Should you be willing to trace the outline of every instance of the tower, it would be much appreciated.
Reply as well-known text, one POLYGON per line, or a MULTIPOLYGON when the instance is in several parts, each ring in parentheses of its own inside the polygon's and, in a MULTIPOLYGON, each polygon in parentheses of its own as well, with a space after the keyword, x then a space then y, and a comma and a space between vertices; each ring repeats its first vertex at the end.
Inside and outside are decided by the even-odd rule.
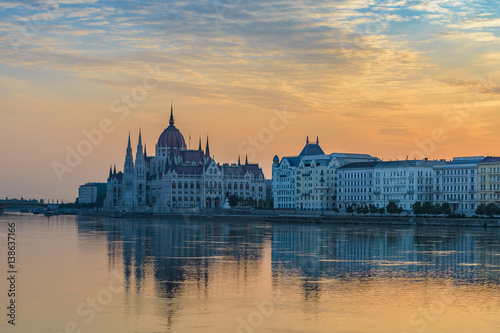
POLYGON ((129 131, 128 141, 128 145, 126 150, 126 154, 124 166, 124 174, 132 173, 134 169, 134 165, 132 153, 131 142, 130 136, 130 132, 129 131))
POLYGON ((209 160, 210 160, 210 156, 209 139, 207 134, 207 140, 205 152, 205 159, 204 157, 205 163, 209 160))
POLYGON ((140 129, 137 148, 135 164, 135 180, 134 182, 136 195, 134 199, 135 199, 137 206, 144 206, 146 203, 146 172, 145 157, 143 152, 142 137, 141 131, 140 129))

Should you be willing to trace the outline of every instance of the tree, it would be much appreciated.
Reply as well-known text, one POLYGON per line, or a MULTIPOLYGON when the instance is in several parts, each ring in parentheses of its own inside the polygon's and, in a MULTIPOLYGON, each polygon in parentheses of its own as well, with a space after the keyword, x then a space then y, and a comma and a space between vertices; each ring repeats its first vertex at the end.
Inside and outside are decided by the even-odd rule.
POLYGON ((486 205, 484 204, 480 204, 476 209, 475 213, 478 215, 486 215, 486 205))
POLYGON ((399 213, 399 209, 396 203, 391 201, 387 206, 386 208, 388 213, 392 215, 393 214, 399 213))
POLYGON ((371 204, 369 206, 369 212, 372 214, 376 214, 378 212, 378 208, 375 205, 371 204))
POLYGON ((363 213, 362 212, 362 208, 363 207, 359 206, 356 208, 356 213, 359 214, 363 213))
POLYGON ((353 213, 354 211, 354 209, 350 206, 349 205, 346 209, 346 212, 349 213, 353 213))
POLYGON ((450 216, 452 213, 451 208, 449 203, 446 202, 442 204, 442 210, 446 215, 450 216))
POLYGON ((433 205, 432 210, 432 214, 437 215, 443 214, 443 210, 442 206, 438 203, 437 203, 433 205))
POLYGON ((366 215, 370 212, 369 208, 365 205, 364 207, 363 205, 362 212, 365 216, 366 215))
POLYGON ((378 209, 378 213, 382 215, 383 214, 385 213, 385 207, 382 207, 378 209))
POLYGON ((237 195, 230 195, 228 198, 228 202, 230 206, 230 207, 234 207, 238 205, 239 201, 239 199, 237 195))
POLYGON ((412 206, 414 215, 415 214, 416 215, 421 215, 423 210, 422 209, 422 205, 420 201, 415 202, 412 206))
POLYGON ((486 205, 485 210, 485 215, 489 216, 490 217, 494 217, 492 216, 497 215, 500 213, 499 211, 499 207, 497 204, 493 203, 490 203, 486 205))
POLYGON ((259 199, 257 204, 258 208, 262 209, 266 208, 266 201, 263 199, 259 199))
POLYGON ((422 214, 432 214, 433 212, 433 207, 431 203, 429 202, 425 202, 422 206, 422 214))

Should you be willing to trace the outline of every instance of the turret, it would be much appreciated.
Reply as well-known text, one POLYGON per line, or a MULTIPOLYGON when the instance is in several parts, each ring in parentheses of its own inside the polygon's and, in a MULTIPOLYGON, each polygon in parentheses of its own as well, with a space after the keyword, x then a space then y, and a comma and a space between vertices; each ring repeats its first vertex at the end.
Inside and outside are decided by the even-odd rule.
POLYGON ((209 140, 208 135, 207 138, 207 142, 205 152, 205 158, 206 160, 210 159, 210 155, 209 140))
POLYGON ((131 142, 130 137, 130 133, 129 131, 128 143, 125 160, 124 167, 124 174, 131 173, 132 173, 134 169, 134 165, 132 153, 131 142))
POLYGON ((141 131, 140 129, 137 148, 135 164, 135 170, 137 174, 137 175, 142 176, 145 174, 145 164, 143 151, 142 138, 141 131))

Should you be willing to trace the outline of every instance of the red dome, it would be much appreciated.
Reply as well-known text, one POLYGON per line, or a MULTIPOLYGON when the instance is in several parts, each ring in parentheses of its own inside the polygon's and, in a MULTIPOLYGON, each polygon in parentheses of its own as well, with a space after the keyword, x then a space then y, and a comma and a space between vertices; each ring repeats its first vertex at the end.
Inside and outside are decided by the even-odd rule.
POLYGON ((183 136, 179 130, 175 127, 175 126, 171 125, 170 126, 166 128, 160 136, 158 142, 158 147, 164 147, 172 149, 175 148, 179 149, 182 148, 186 148, 186 144, 183 136))
POLYGON ((158 147, 167 148, 172 149, 177 148, 177 155, 182 147, 185 149, 187 147, 183 136, 178 129, 174 126, 173 107, 171 105, 171 113, 170 118, 169 125, 163 132, 160 136, 158 142, 158 147))

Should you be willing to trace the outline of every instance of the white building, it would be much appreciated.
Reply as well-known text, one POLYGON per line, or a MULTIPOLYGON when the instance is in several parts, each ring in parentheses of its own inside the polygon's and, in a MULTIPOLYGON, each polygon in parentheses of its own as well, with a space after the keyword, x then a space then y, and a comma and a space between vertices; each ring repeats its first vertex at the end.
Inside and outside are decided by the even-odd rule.
POLYGON ((106 193, 106 183, 97 183, 93 182, 95 183, 87 183, 83 185, 79 186, 78 203, 81 204, 85 204, 96 203, 98 196, 102 193, 106 193))
POLYGON ((337 169, 342 166, 351 163, 357 162, 376 161, 378 159, 367 154, 349 154, 339 153, 325 154, 319 144, 319 139, 317 138, 316 143, 310 143, 307 137, 306 144, 299 155, 294 157, 283 157, 280 163, 279 156, 275 156, 273 160, 273 186, 274 208, 279 209, 314 210, 331 210, 337 206, 337 169))
POLYGON ((351 163, 341 167, 337 170, 338 182, 338 209, 344 209, 350 206, 356 209, 357 207, 368 206, 374 203, 374 196, 373 192, 374 186, 374 168, 380 161, 375 161, 371 162, 365 162, 351 163))
POLYGON ((434 193, 434 202, 440 204, 449 203, 452 211, 460 213, 470 214, 475 212, 478 202, 478 176, 477 171, 479 163, 485 159, 481 156, 477 157, 454 157, 452 161, 441 164, 434 167, 435 172, 434 193))
POLYGON ((433 198, 434 190, 433 186, 435 177, 434 170, 435 166, 446 163, 443 161, 431 161, 426 159, 424 160, 410 160, 382 162, 378 163, 374 168, 374 204, 378 207, 386 207, 389 202, 394 202, 400 206, 406 211, 411 211, 415 202, 433 202, 433 198))

